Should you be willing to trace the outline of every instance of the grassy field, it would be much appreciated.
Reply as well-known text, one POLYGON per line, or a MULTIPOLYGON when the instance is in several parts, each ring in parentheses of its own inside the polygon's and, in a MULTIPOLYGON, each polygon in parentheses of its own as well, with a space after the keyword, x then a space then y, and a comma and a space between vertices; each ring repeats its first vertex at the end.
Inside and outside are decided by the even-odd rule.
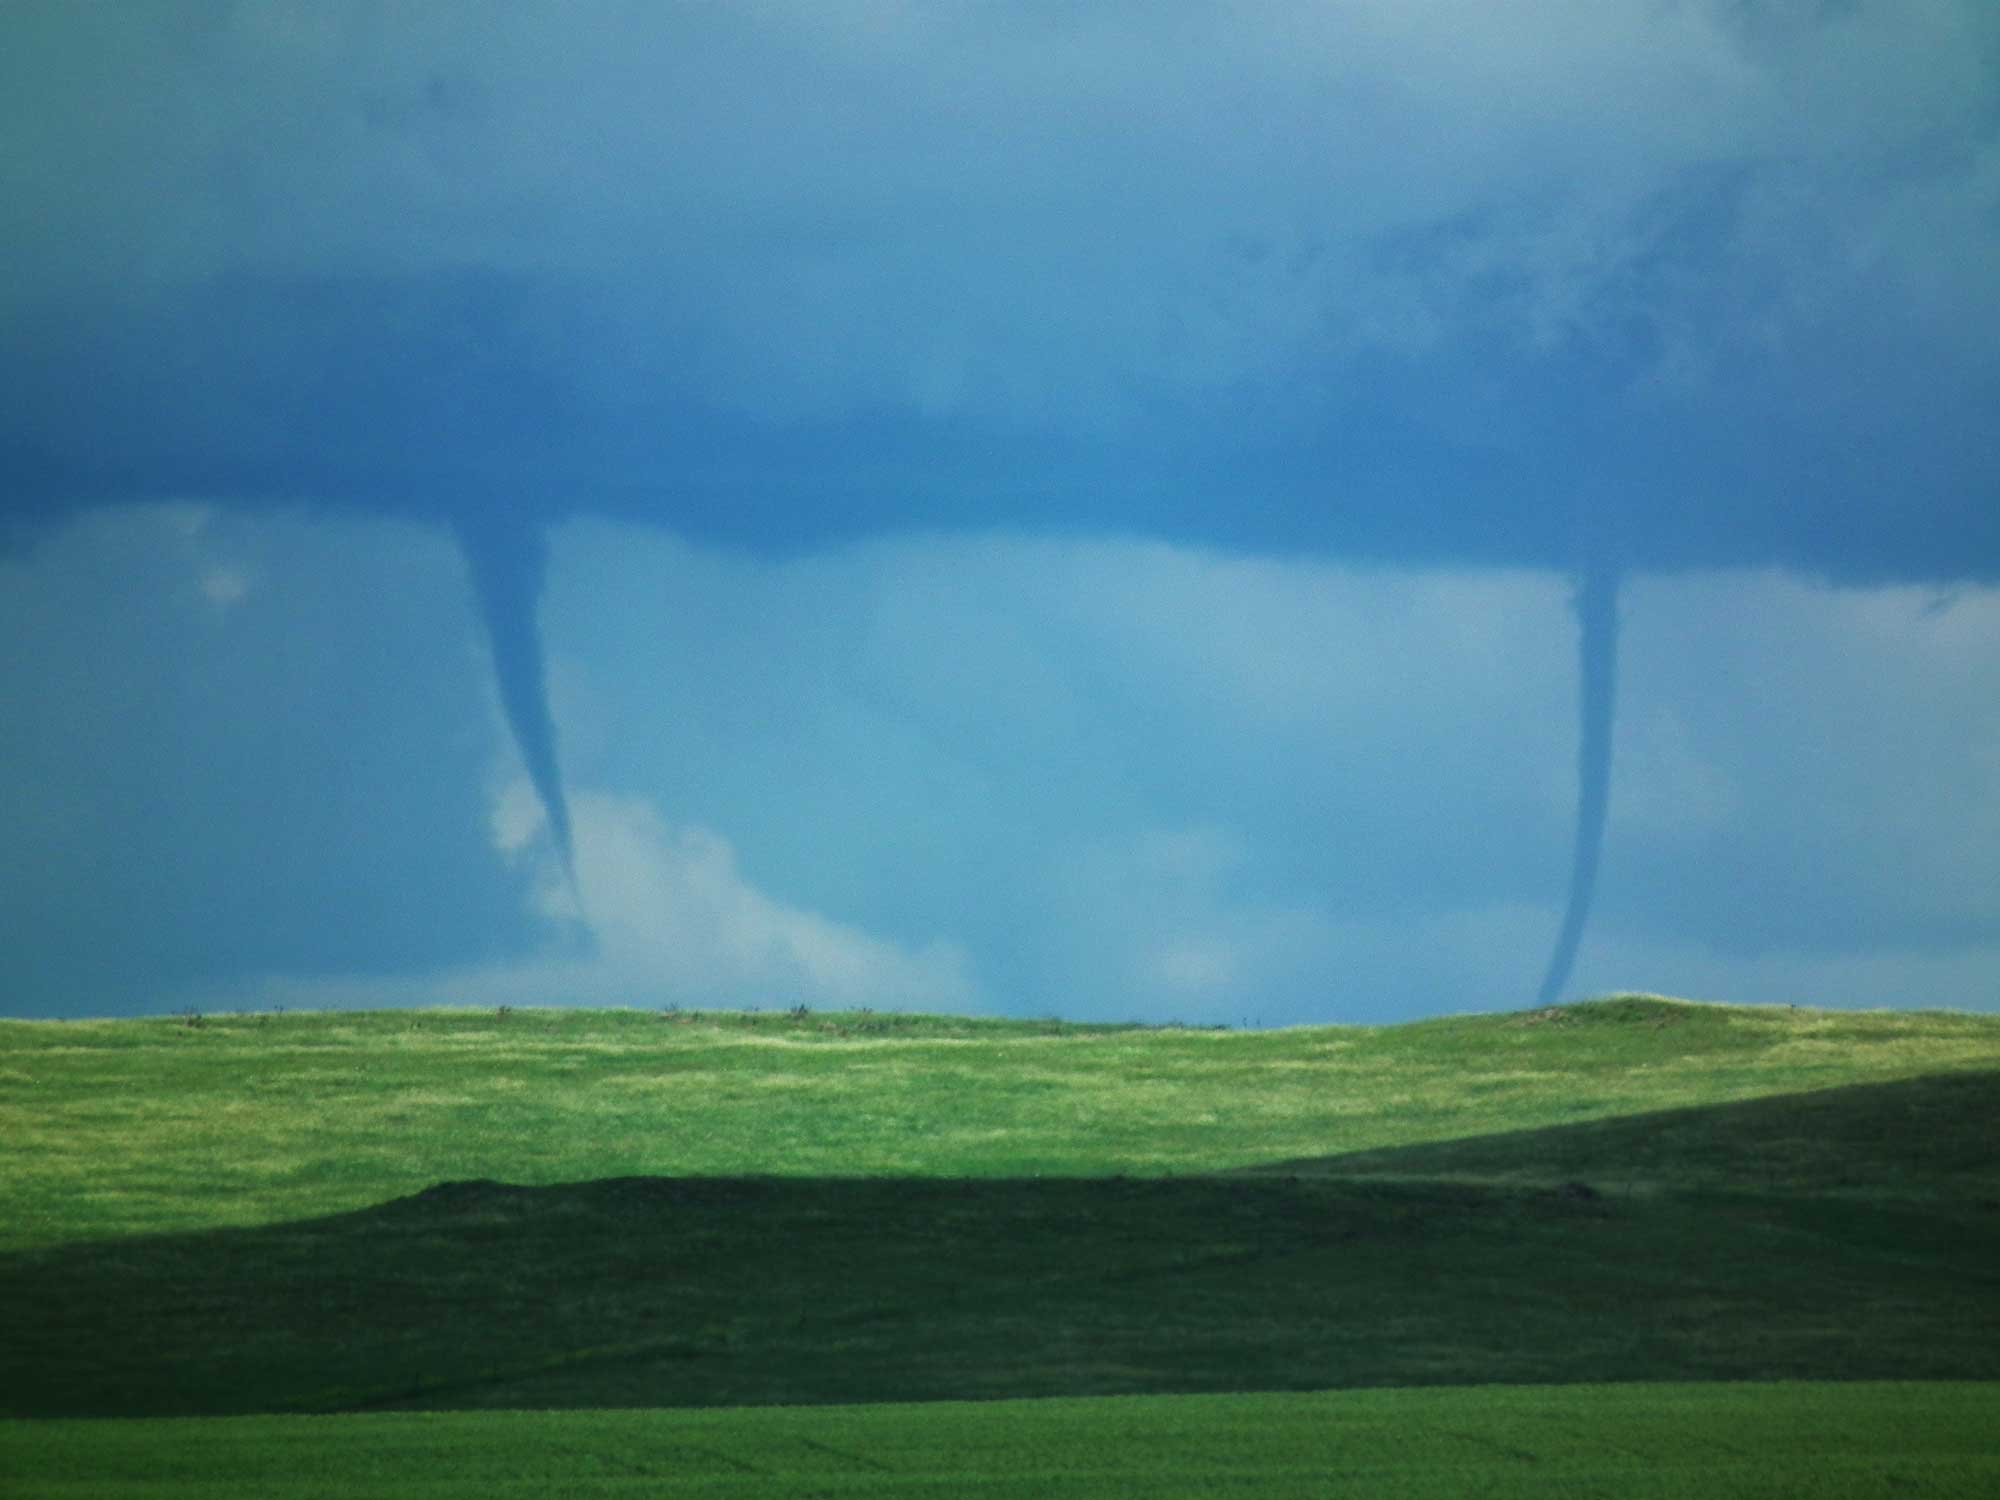
POLYGON ((1962 1497, 2000 1492, 2000 1387, 1972 1385, 1705 1385, 1466 1389, 725 1410, 713 1412, 456 1413, 325 1418, 239 1418, 207 1422, 43 1423, 0 1425, 0 1471, 13 1477, 9 1493, 55 1500, 539 1500, 652 1496, 883 1500, 1094 1500, 1123 1495, 1158 1500, 1320 1500, 1327 1495, 1544 1500, 1617 1495, 1622 1500, 1764 1500, 1781 1494, 1840 1500, 1962 1497))
MULTIPOLYGON (((155 1232, 267 1224, 370 1207, 444 1181, 487 1178, 523 1186, 629 1176, 933 1177, 1164 1176, 1323 1160, 1864 1084, 2000 1070, 2000 1018, 1952 1013, 1845 1013, 1698 1006, 1632 999, 1517 1015, 1456 1018, 1395 1027, 1238 1032, 1105 1027, 901 1016, 473 1010, 0 1024, 1 1251, 155 1232)), ((1839 1173, 1816 1147, 1775 1159, 1760 1143, 1734 1135, 1708 1157, 1704 1184, 1763 1189, 1778 1168, 1839 1173)), ((1994 1152, 1943 1184, 1919 1135, 1905 1134, 1918 1171, 1897 1174, 1906 1190, 2000 1191, 1994 1152)), ((1558 1181, 1568 1167, 1504 1147, 1498 1177, 1558 1181)), ((1668 1189, 1697 1177, 1684 1137, 1658 1179, 1668 1189)))
MULTIPOLYGON (((1732 1009, 1635 997, 1555 1010, 1404 1025, 1244 1033, 867 1015, 445 1012, 0 1024, 0 1401, 5 1449, 74 1464, 78 1443, 285 1445, 351 1427, 354 1449, 477 1428, 476 1409, 565 1410, 553 1432, 659 1434, 648 1422, 740 1421, 753 1448, 780 1418, 721 1408, 819 1407, 948 1454, 973 1438, 937 1436, 951 1412, 1100 1413, 1111 1398, 1262 1392, 1209 1435, 1227 1452, 1229 1423, 1280 1421, 1314 1390, 1380 1414, 1458 1386, 1565 1387, 1581 1402, 1669 1382, 1762 1382, 1703 1388, 1747 1422, 1785 1390, 1808 1404, 1841 1395, 1776 1382, 2000 1382, 2000 1018, 1732 1009), (70 1426, 58 1418, 226 1416, 222 1424, 70 1426), (395 1426, 394 1412, 460 1413, 438 1426, 395 1426), (604 1408, 712 1408, 646 1418, 604 1408), (1026 1396, 1096 1399, 963 1407, 1026 1396)), ((1819 1493, 1877 1493, 1891 1469, 1924 1485, 2000 1454, 1992 1386, 1922 1385, 1966 1420, 1962 1450, 1878 1431, 1819 1493)), ((985 1479, 915 1466, 931 1478, 799 1477, 800 1493, 964 1493, 985 1479)), ((1701 1456, 1701 1489, 1756 1494, 1752 1461, 1788 1442, 1776 1429, 1742 1443, 1743 1463, 1701 1456)), ((982 1491, 1085 1494, 1140 1449, 1091 1469, 1081 1448, 1074 1488, 982 1491)), ((727 1466, 687 1477, 720 1493, 777 1493, 727 1466)), ((1282 1462, 1241 1493, 1306 1493, 1282 1462)), ((1444 1484, 1409 1453, 1411 1494, 1444 1484)), ((1614 1463, 1584 1443, 1560 1463, 1614 1463)), ((1597 1477, 1575 1492, 1644 1492, 1597 1477)))

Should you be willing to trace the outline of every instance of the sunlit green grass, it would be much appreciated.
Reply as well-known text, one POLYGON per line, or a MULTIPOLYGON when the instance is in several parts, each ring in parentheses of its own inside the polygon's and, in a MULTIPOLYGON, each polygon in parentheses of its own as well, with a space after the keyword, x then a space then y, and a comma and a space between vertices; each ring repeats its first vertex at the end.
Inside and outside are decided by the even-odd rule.
POLYGON ((510 1412, 157 1422, 0 1424, 0 1467, 17 1493, 55 1500, 531 1500, 658 1496, 803 1500, 807 1497, 983 1497, 987 1500, 1087 1500, 1144 1494, 1150 1500, 1302 1500, 1334 1495, 1540 1500, 1609 1495, 1644 1500, 1812 1495, 1817 1500, 1971 1496, 2000 1492, 2000 1386, 1931 1384, 1494 1388, 664 1412, 510 1412))
MULTIPOLYGON (((1948 1013, 1844 1013, 1711 1007, 1636 999, 1550 1012, 1451 1019, 1399 1027, 1230 1032, 894 1016, 475 1010, 357 1014, 290 1014, 88 1022, 0 1022, 0 1249, 172 1230, 263 1224, 361 1208, 455 1178, 546 1185, 615 1176, 1158 1176, 1301 1162, 1855 1084, 2000 1068, 2000 1018, 1948 1013)), ((1750 1186, 1770 1165, 1728 1167, 1750 1186)), ((1647 1170, 1672 1186, 1673 1161, 1647 1170)))

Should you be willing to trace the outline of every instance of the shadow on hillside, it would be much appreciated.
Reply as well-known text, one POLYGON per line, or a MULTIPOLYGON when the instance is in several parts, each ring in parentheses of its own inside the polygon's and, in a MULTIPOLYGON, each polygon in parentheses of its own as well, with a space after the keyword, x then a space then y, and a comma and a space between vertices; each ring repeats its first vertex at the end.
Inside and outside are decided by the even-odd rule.
POLYGON ((2000 1070, 1937 1075, 1751 1099, 1735 1103, 1650 1112, 1559 1126, 1257 1165, 1248 1172, 1341 1177, 1381 1176, 1534 1185, 1579 1181, 1613 1192, 1676 1190, 2000 1200, 2000 1070))
POLYGON ((737 1405, 1406 1385, 1729 1379, 2000 1379, 2000 1218, 1990 1193, 1996 1074, 1853 1088, 1219 1176, 1158 1179, 618 1179, 539 1187, 451 1182, 356 1213, 258 1228, 98 1242, 0 1256, 0 1412, 19 1416, 181 1414, 417 1408, 737 1405), (1810 1191, 1624 1193, 1617 1169, 1643 1166, 1656 1183, 1745 1186, 1782 1161, 1810 1191))

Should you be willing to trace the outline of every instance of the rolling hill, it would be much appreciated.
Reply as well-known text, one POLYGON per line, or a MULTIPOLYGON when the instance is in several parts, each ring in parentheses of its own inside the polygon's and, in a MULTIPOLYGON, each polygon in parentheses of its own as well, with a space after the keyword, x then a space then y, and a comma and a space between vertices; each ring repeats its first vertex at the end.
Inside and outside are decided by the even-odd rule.
POLYGON ((874 1015, 431 1012, 0 1024, 0 1120, 17 1146, 0 1168, 10 1242, 0 1260, 0 1410, 35 1417, 488 1408, 676 1407, 1455 1385, 1701 1380, 2000 1380, 2000 1020, 1972 1015, 1752 1010, 1627 997, 1567 1008, 1405 1025, 1242 1033, 874 1015))

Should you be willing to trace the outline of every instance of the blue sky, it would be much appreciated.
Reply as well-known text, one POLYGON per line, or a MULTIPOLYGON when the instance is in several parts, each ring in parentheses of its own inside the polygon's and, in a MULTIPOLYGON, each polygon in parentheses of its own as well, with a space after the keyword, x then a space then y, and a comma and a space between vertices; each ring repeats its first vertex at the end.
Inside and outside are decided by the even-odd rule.
POLYGON ((0 778, 13 857, 0 872, 0 1005, 14 1015, 399 1003, 848 1005, 1277 1024, 1529 1005, 1571 893, 1578 786, 1578 578, 1617 580, 1616 699, 1600 871, 1566 995, 1628 987, 1755 1003, 1994 1006, 2000 990, 2000 278, 2000 19, 1984 4, 1431 4, 1379 5, 527 7, 29 6, 1 71, 2 457, 0 778))

